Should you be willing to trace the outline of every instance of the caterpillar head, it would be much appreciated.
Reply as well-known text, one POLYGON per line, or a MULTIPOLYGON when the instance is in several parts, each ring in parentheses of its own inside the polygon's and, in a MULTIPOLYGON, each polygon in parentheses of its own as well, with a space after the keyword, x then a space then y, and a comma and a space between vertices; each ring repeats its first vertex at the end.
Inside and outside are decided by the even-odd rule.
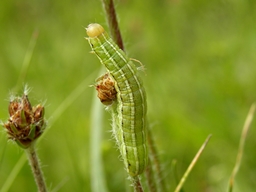
POLYGON ((87 35, 91 38, 93 38, 98 36, 105 32, 104 28, 99 24, 95 23, 92 23, 91 25, 90 23, 86 29, 87 35))

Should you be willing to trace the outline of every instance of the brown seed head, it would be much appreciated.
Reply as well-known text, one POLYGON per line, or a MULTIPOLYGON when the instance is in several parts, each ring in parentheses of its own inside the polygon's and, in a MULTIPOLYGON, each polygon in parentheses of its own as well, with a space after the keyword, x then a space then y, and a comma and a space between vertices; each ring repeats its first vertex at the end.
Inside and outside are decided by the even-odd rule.
POLYGON ((3 125, 7 132, 9 139, 13 140, 18 143, 21 147, 26 148, 30 146, 43 132, 46 126, 46 123, 44 119, 44 107, 40 104, 35 107, 32 107, 29 100, 27 95, 25 94, 21 97, 16 97, 10 101, 9 108, 9 114, 10 116, 7 122, 3 125))
POLYGON ((98 91, 98 95, 97 95, 101 102, 105 105, 111 105, 116 99, 116 95, 117 93, 115 87, 115 83, 108 73, 106 73, 106 74, 102 76, 97 80, 96 89, 98 91))

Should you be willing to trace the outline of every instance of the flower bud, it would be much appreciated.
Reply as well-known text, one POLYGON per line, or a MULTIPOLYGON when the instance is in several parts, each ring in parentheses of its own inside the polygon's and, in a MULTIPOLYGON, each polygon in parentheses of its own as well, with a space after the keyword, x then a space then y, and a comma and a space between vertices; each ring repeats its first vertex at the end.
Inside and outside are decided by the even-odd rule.
POLYGON ((21 97, 15 97, 11 99, 9 106, 9 114, 10 116, 7 122, 3 124, 3 125, 7 132, 8 136, 8 138, 14 141, 20 146, 23 148, 28 148, 43 132, 46 126, 46 123, 44 117, 44 107, 40 104, 35 107, 32 107, 26 94, 25 94, 21 97))

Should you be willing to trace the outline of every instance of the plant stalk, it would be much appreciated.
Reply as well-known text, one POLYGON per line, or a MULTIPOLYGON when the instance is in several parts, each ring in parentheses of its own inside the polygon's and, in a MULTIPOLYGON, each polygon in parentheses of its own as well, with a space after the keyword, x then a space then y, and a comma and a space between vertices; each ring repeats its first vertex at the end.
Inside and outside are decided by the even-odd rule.
POLYGON ((110 34, 110 35, 114 41, 119 47, 120 49, 124 50, 124 47, 121 35, 119 28, 119 27, 116 14, 115 8, 113 0, 102 0, 102 4, 105 12, 105 14, 107 18, 107 22, 109 26, 110 34))
POLYGON ((142 186, 140 180, 139 176, 135 176, 137 177, 133 177, 133 181, 134 189, 135 192, 143 192, 144 191, 142 186))
POLYGON ((151 192, 156 192, 157 190, 156 183, 153 172, 153 168, 151 163, 151 159, 149 158, 148 164, 146 169, 145 171, 145 175, 146 177, 148 190, 151 192))
POLYGON ((147 132, 147 140, 149 152, 149 163, 148 167, 146 171, 146 176, 147 178, 150 191, 160 191, 162 192, 167 191, 166 185, 164 180, 163 177, 161 169, 160 162, 158 158, 157 150, 151 133, 151 131, 148 127, 147 132), (155 186, 149 181, 153 179, 154 179, 155 186), (154 188, 151 188, 152 187, 154 188))
POLYGON ((47 190, 44 177, 41 169, 39 161, 35 148, 35 144, 32 144, 31 146, 26 149, 27 157, 28 157, 29 163, 31 167, 37 186, 39 192, 47 192, 47 190))

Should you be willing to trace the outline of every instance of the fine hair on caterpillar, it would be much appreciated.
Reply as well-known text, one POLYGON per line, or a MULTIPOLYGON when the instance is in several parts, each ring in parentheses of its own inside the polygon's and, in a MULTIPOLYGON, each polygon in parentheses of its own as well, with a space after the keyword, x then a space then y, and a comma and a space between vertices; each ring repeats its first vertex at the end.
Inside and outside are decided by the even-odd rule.
POLYGON ((147 135, 146 127, 147 127, 146 115, 147 111, 146 94, 141 80, 138 73, 138 69, 133 62, 136 59, 130 59, 116 44, 109 36, 101 25, 95 23, 89 25, 86 29, 88 37, 87 39, 91 47, 92 51, 99 59, 101 63, 105 66, 108 75, 100 77, 100 81, 98 85, 98 90, 97 90, 104 102, 111 103, 111 110, 113 122, 112 121, 113 132, 126 169, 130 176, 134 177, 142 173, 146 168, 148 160, 148 152, 146 143, 147 135), (116 98, 113 97, 115 94, 116 98))

